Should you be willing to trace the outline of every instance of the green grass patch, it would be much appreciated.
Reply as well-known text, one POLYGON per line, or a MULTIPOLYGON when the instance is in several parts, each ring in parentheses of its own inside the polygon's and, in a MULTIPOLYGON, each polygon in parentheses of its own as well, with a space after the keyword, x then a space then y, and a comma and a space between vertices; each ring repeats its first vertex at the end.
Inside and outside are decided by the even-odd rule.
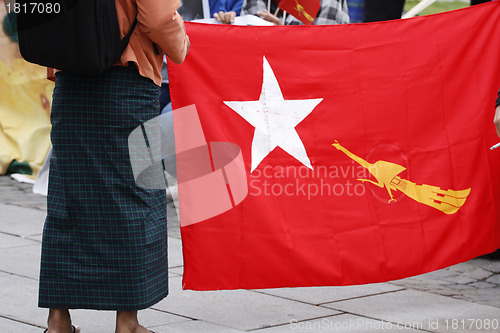
MULTIPOLYGON (((453 10, 470 6, 470 1, 436 1, 420 13, 419 16, 437 13, 453 10)), ((421 1, 415 0, 406 0, 404 8, 405 13, 418 4, 421 1)))

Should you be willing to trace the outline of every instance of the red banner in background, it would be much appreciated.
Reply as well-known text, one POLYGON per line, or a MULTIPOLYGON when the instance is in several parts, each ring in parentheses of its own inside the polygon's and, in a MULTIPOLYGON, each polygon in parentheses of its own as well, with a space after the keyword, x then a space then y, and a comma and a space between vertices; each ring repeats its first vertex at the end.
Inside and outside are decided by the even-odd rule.
MULTIPOLYGON (((240 147, 245 165, 249 195, 235 207, 217 216, 181 228, 184 258, 184 288, 199 290, 346 285, 387 281, 432 271, 494 251, 500 246, 500 152, 488 148, 499 141, 493 123, 494 103, 500 83, 500 2, 493 2, 451 12, 411 19, 358 25, 273 27, 242 27, 219 25, 186 24, 193 45, 185 63, 179 66, 170 64, 169 75, 174 108, 195 104, 207 142, 232 142, 240 147)), ((208 204, 218 198, 206 196, 208 204)))

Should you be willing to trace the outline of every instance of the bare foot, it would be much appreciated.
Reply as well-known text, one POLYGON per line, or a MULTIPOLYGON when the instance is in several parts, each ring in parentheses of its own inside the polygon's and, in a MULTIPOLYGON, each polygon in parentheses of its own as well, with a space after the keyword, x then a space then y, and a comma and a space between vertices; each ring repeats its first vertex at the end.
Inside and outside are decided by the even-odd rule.
MULTIPOLYGON (((80 328, 76 326, 73 326, 72 325, 71 332, 72 333, 81 333, 80 328), (74 331, 73 332, 73 327, 74 327, 74 331)), ((56 331, 51 329, 52 330, 47 329, 44 333, 49 333, 58 332, 60 331, 56 331)))
MULTIPOLYGON (((137 326, 132 328, 133 327, 121 327, 116 329, 115 333, 149 333, 153 332, 144 327, 140 325, 137 326)), ((158 333, 160 332, 155 332, 158 333)))
POLYGON ((47 324, 48 322, 48 328, 46 332, 49 333, 80 333, 80 328, 72 326, 71 319, 68 309, 50 309, 47 324))
POLYGON ((118 311, 116 318, 116 328, 115 333, 151 333, 151 331, 139 324, 137 316, 137 311, 118 311))

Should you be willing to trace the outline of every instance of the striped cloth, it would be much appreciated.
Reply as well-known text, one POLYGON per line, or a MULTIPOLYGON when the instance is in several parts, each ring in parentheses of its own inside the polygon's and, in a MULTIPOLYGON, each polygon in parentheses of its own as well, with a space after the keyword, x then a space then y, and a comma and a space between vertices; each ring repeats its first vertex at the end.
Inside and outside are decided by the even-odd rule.
POLYGON ((140 76, 134 66, 114 68, 97 77, 84 77, 64 72, 58 72, 54 92, 51 118, 53 151, 50 168, 47 216, 43 233, 39 296, 39 306, 47 308, 73 308, 108 310, 137 310, 147 308, 164 298, 168 292, 166 210, 165 190, 147 190, 137 187, 134 181, 128 150, 128 137, 132 130, 159 114, 158 87, 150 80, 140 76))

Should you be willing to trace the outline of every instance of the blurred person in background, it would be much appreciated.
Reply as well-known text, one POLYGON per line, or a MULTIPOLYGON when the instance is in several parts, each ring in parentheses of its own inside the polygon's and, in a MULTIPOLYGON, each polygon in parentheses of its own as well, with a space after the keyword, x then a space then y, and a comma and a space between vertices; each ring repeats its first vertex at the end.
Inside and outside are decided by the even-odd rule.
POLYGON ((405 0, 365 0, 364 11, 364 22, 369 22, 382 21, 396 19, 400 19, 402 15, 405 2, 405 0))
POLYGON ((213 17, 220 22, 224 24, 230 24, 234 23, 235 16, 239 16, 242 8, 243 0, 209 0, 210 16, 213 17))
MULTIPOLYGON (((276 15, 278 6, 273 0, 243 0, 242 15, 248 14, 257 15, 264 19, 277 25, 299 25, 304 24, 291 15, 287 15, 284 23, 282 19, 282 14, 276 15), (270 11, 267 10, 269 5, 270 11)), ((313 24, 315 25, 342 24, 350 23, 349 13, 346 0, 321 0, 320 5, 321 5, 313 24)))

